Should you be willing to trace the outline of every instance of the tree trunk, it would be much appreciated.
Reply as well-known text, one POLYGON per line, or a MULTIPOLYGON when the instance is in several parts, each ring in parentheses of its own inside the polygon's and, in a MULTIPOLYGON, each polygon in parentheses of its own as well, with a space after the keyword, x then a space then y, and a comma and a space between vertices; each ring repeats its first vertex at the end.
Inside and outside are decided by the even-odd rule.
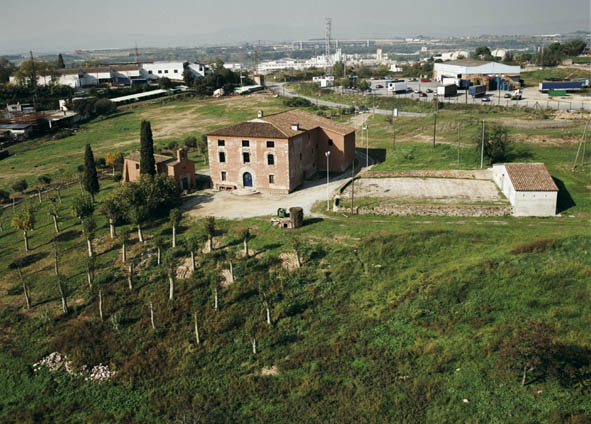
POLYGON ((161 249, 159 246, 157 249, 157 264, 158 266, 161 265, 161 249))
POLYGON ((56 187, 56 192, 58 199, 59 202, 62 203, 61 192, 61 190, 57 188, 56 187))
POLYGON ((210 252, 214 251, 213 250, 213 237, 209 237, 208 240, 208 247, 210 252))
POLYGON ((128 269, 128 284, 129 290, 133 290, 133 273, 134 269, 133 267, 133 263, 130 263, 128 269))
POLYGON ((58 233, 59 233, 59 228, 58 224, 57 217, 56 215, 52 215, 53 220, 54 224, 55 232, 58 233))
POLYGON ((93 249, 92 241, 91 239, 87 239, 88 249, 88 255, 89 257, 93 257, 94 254, 93 249))
POLYGON ((94 287, 93 286, 93 272, 91 268, 89 266, 87 269, 87 280, 90 288, 94 287))
POLYGON ((115 167, 112 167, 112 175, 114 178, 115 174, 115 167))
POLYGON ((154 330, 155 328, 154 313, 153 304, 154 303, 150 302, 150 309, 151 325, 154 330))
POLYGON ((296 257, 296 264, 297 268, 301 268, 301 258, 299 253, 296 249, 295 253, 296 257))
POLYGON ((243 241, 244 249, 244 255, 247 259, 249 256, 248 245, 248 241, 246 239, 243 241))
POLYGON ((522 386, 525 386, 527 374, 527 365, 524 365, 523 369, 523 373, 522 382, 521 381, 522 386))
POLYGON ((218 292, 217 287, 214 291, 214 308, 217 312, 218 308, 218 292))
POLYGON ((122 263, 125 263, 126 261, 126 244, 122 244, 122 263))
POLYGON ((257 346, 256 337, 253 336, 251 341, 252 345, 252 351, 256 356, 257 350, 257 346))
POLYGON ((172 248, 176 248, 176 226, 172 226, 172 248))
POLYGON ((111 239, 114 239, 116 236, 115 226, 112 218, 109 218, 110 236, 111 239))
POLYGON ((229 283, 234 283, 234 276, 233 267, 233 263, 231 259, 229 259, 229 263, 230 279, 229 283))
POLYGON ((138 225, 138 234, 139 242, 143 243, 144 242, 142 230, 140 225, 138 225))
POLYGON ((62 286, 61 277, 58 276, 58 287, 60 294, 62 302, 63 313, 68 314, 68 309, 66 296, 62 286))
POLYGON ((169 300, 173 300, 174 298, 174 289, 175 291, 174 277, 171 275, 169 275, 169 300))
POLYGON ((270 311, 269 307, 266 307, 266 313, 267 323, 270 327, 272 325, 271 320, 270 311))
POLYGON ((200 338, 198 326, 197 314, 195 311, 194 316, 194 324, 196 343, 199 344, 200 344, 200 338))
POLYGON ((196 271, 195 254, 195 252, 193 251, 191 251, 191 269, 194 273, 196 271))
POLYGON ((25 251, 29 251, 29 246, 28 235, 27 231, 24 231, 25 250, 25 251))
POLYGON ((0 232, 3 232, 3 225, 1 221, 0 224, 0 232))
POLYGON ((26 304, 26 309, 30 309, 31 307, 31 299, 30 292, 24 279, 20 268, 19 266, 18 271, 19 277, 22 283, 23 287, 26 304))
POLYGON ((98 303, 100 320, 103 321, 104 317, 103 312, 103 303, 102 294, 102 290, 99 290, 98 293, 98 303))
POLYGON ((38 190, 38 196, 40 205, 42 202, 42 194, 41 190, 38 190))

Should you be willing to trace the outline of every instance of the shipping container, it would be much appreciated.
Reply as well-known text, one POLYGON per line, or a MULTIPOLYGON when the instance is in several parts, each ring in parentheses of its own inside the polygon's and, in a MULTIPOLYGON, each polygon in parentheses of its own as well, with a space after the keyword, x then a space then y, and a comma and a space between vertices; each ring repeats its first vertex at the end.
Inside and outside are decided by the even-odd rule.
POLYGON ((551 82, 545 81, 539 83, 539 91, 544 93, 550 90, 555 90, 576 91, 580 91, 583 84, 579 81, 571 81, 551 82))
POLYGON ((486 92, 486 86, 482 85, 477 85, 479 86, 473 86, 469 87, 468 92, 468 93, 474 97, 478 97, 483 96, 486 92))
POLYGON ((549 96, 551 97, 555 97, 566 96, 567 94, 566 90, 562 90, 552 89, 550 90, 549 91, 549 96))

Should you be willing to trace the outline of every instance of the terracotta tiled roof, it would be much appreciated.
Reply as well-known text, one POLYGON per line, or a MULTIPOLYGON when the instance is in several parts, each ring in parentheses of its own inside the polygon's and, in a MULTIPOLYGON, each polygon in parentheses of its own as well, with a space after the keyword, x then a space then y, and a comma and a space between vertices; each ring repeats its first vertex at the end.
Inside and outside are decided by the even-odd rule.
MULTIPOLYGON (((154 156, 156 164, 173 162, 177 162, 176 158, 168 156, 156 154, 154 156)), ((124 158, 127 160, 133 161, 137 162, 140 162, 140 152, 134 152, 124 158)))
POLYGON ((353 127, 327 119, 305 111, 296 109, 263 117, 260 120, 270 123, 276 127, 281 131, 290 137, 300 134, 301 132, 311 130, 319 127, 344 135, 348 134, 355 131, 353 127), (298 124, 301 130, 299 131, 291 129, 293 124, 298 124))
POLYGON ((518 191, 559 191, 547 169, 543 163, 505 163, 505 168, 515 190, 518 191))
POLYGON ((216 130, 207 135, 212 136, 246 137, 261 138, 290 138, 305 132, 319 127, 328 130, 344 135, 351 133, 355 131, 353 127, 324 118, 318 116, 314 114, 300 110, 292 110, 240 123, 229 127, 216 130), (295 130, 291 128, 296 123, 299 129, 295 130))
POLYGON ((246 137, 259 138, 288 138, 288 136, 277 128, 269 123, 265 122, 247 122, 249 121, 216 130, 207 134, 211 136, 246 137))

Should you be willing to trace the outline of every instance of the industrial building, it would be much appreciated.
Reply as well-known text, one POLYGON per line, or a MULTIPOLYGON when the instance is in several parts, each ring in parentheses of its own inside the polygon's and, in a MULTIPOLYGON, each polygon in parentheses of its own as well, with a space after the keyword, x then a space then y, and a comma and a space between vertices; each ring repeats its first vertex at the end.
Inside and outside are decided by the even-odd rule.
POLYGON ((447 78, 455 80, 459 79, 469 81, 471 85, 485 85, 488 90, 514 90, 521 87, 520 66, 512 66, 494 62, 487 62, 476 60, 458 60, 434 64, 433 78, 439 82, 444 83, 447 78))
POLYGON ((543 163, 509 163, 493 165, 493 180, 508 199, 513 207, 513 215, 518 216, 552 216, 556 215, 558 188, 548 171, 546 167, 543 163))
POLYGON ((355 128, 300 110, 292 110, 272 115, 266 116, 260 110, 258 118, 207 133, 210 170, 210 174, 214 188, 231 190, 245 188, 264 193, 276 193, 283 194, 291 192, 319 171, 326 171, 327 167, 333 172, 343 172, 353 161, 355 150, 355 128))

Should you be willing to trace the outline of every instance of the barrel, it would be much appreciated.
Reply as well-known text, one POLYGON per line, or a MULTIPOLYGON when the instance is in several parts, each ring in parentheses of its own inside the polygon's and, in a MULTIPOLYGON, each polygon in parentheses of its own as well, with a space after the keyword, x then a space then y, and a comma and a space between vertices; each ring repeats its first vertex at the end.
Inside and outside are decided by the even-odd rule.
POLYGON ((304 218, 303 209, 300 207, 292 207, 289 209, 290 215, 291 228, 298 228, 303 226, 303 222, 304 218))

